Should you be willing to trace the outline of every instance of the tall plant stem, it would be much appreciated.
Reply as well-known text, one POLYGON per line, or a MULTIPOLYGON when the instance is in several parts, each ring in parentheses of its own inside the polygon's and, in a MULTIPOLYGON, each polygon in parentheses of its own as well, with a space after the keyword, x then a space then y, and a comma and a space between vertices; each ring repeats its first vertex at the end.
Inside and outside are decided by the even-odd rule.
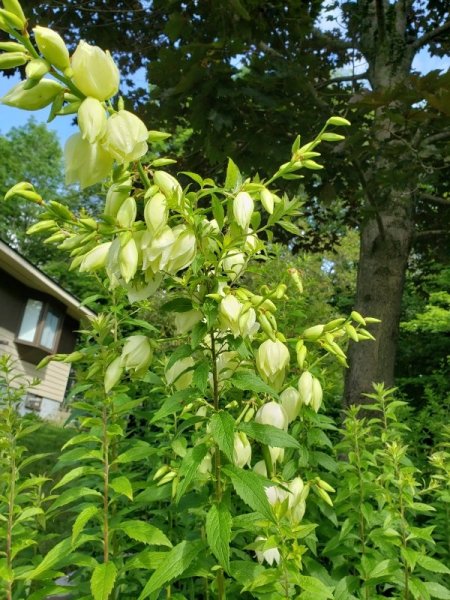
MULTIPOLYGON (((361 452, 359 444, 358 429, 357 426, 354 431, 354 448, 356 459, 356 464, 358 473, 359 489, 359 530, 362 547, 362 557, 365 557, 366 553, 366 535, 364 519, 362 509, 364 502, 364 490, 361 460, 361 452)), ((369 600, 369 589, 366 585, 364 593, 365 600, 369 600)))
MULTIPOLYGON (((7 524, 6 547, 6 563, 8 572, 12 572, 12 534, 14 510, 15 490, 16 471, 15 450, 15 442, 12 440, 12 445, 10 477, 10 488, 8 496, 8 519, 7 524)), ((8 579, 7 588, 7 600, 12 600, 12 590, 13 582, 8 579)))
MULTIPOLYGON (((220 406, 219 389, 217 366, 217 356, 214 332, 210 331, 212 366, 213 388, 213 402, 214 410, 218 411, 220 406)), ((214 458, 215 490, 215 499, 219 505, 222 499, 221 462, 220 450, 216 443, 215 447, 214 458)), ((216 579, 218 594, 218 600, 223 600, 226 598, 225 593, 225 584, 223 570, 218 568, 216 575, 216 579)))
POLYGON ((103 486, 103 527, 104 549, 104 562, 107 563, 109 559, 109 513, 108 509, 109 489, 109 471, 110 467, 109 462, 109 445, 107 429, 108 420, 107 416, 107 407, 104 405, 102 414, 103 432, 103 438, 102 442, 103 448, 103 477, 104 481, 103 486))

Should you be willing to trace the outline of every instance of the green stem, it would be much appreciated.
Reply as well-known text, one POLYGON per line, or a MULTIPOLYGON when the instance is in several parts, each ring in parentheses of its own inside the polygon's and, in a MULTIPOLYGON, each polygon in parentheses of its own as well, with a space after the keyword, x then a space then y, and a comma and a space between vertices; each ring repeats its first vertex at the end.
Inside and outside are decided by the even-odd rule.
POLYGON ((107 430, 107 426, 108 422, 107 417, 107 409, 104 405, 102 414, 103 432, 103 439, 102 441, 103 449, 103 522, 104 558, 104 562, 107 563, 109 559, 109 514, 108 510, 109 488, 109 444, 107 430))
MULTIPOLYGON (((217 357, 214 332, 210 331, 212 366, 213 388, 213 402, 214 410, 218 411, 220 406, 218 373, 217 368, 217 357)), ((220 450, 217 444, 215 445, 214 460, 215 488, 215 496, 217 504, 221 502, 223 492, 221 478, 221 459, 220 450)), ((225 591, 225 585, 223 569, 219 568, 216 573, 216 582, 217 586, 218 600, 223 600, 226 598, 225 591)))
MULTIPOLYGON (((6 563, 8 572, 12 572, 12 534, 14 511, 15 489, 16 470, 15 451, 15 443, 12 439, 11 450, 10 488, 8 496, 8 519, 7 524, 6 547, 6 563)), ((7 587, 7 600, 12 600, 12 591, 13 581, 8 580, 7 587)))
POLYGON ((144 169, 142 164, 139 160, 136 164, 142 183, 143 183, 146 190, 150 188, 151 184, 147 174, 144 169))

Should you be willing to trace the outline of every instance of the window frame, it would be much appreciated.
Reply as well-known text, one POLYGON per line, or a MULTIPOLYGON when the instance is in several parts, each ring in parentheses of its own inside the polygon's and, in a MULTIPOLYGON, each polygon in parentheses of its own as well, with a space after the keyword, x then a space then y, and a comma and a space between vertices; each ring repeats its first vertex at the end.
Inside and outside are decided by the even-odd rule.
POLYGON ((56 352, 59 344, 62 332, 64 319, 65 315, 55 304, 37 295, 27 297, 22 313, 18 329, 15 338, 16 343, 33 348, 36 348, 48 354, 52 354, 56 352), (35 329, 35 333, 32 341, 24 340, 19 337, 20 332, 28 303, 33 300, 42 303, 42 307, 39 316, 37 324, 35 329), (58 319, 55 336, 52 347, 49 348, 41 344, 41 342, 47 315, 49 311, 53 311, 57 315, 58 319))

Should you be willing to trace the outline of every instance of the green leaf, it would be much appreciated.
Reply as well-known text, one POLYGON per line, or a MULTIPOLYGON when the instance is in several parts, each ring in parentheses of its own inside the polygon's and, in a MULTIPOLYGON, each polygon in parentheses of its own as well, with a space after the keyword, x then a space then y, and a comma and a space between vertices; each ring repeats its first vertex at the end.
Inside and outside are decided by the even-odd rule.
POLYGON ((206 520, 206 532, 208 544, 222 567, 229 573, 230 567, 230 547, 232 518, 228 508, 222 503, 217 505, 213 505, 207 515, 206 520))
POLYGON ((437 598, 439 600, 450 600, 450 589, 445 587, 438 583, 434 582, 424 582, 424 586, 425 586, 429 593, 433 598, 437 598))
POLYGON ((189 399, 194 395, 194 391, 190 389, 184 389, 176 392, 171 396, 165 400, 160 409, 155 413, 150 422, 151 423, 156 423, 164 418, 169 415, 174 414, 181 410, 182 404, 189 399))
POLYGON ((207 327, 206 323, 200 322, 194 326, 191 332, 191 347, 194 351, 202 342, 207 333, 207 327))
POLYGON ((225 184, 224 185, 225 189, 234 191, 242 185, 242 177, 238 168, 231 158, 229 158, 227 167, 225 184))
POLYGON ((178 485, 177 489, 176 500, 177 504, 179 502, 196 473, 199 465, 207 454, 208 449, 206 444, 199 444, 193 448, 189 449, 180 466, 179 475, 180 479, 183 478, 178 485))
POLYGON ((116 478, 109 481, 109 486, 117 493, 125 496, 131 500, 133 500, 133 491, 131 483, 127 477, 123 476, 120 476, 116 478))
POLYGON ((72 549, 72 542, 70 538, 63 540, 54 546, 46 555, 36 568, 34 569, 26 575, 26 579, 35 579, 47 571, 54 568, 58 563, 68 558, 72 549))
POLYGON ((81 466, 82 467, 77 467, 73 469, 64 475, 61 479, 52 489, 55 490, 76 479, 86 474, 91 473, 93 469, 91 467, 81 466))
POLYGON ((218 225, 221 230, 224 222, 224 216, 225 216, 223 207, 221 203, 216 196, 212 196, 211 202, 213 214, 214 219, 216 220, 218 225))
POLYGON ((112 592, 117 575, 117 570, 115 565, 112 561, 106 563, 98 564, 93 571, 91 579, 91 589, 94 600, 107 600, 112 592))
POLYGON ((309 594, 310 594, 317 600, 327 600, 333 598, 332 588, 325 585, 318 579, 313 577, 298 575, 297 580, 302 589, 309 594))
POLYGON ((72 530, 72 544, 74 543, 81 533, 89 520, 96 515, 99 511, 98 507, 91 505, 83 509, 76 519, 73 525, 72 530))
POLYGON ((96 490, 90 488, 84 487, 74 487, 76 488, 71 488, 65 491, 56 499, 54 503, 50 506, 49 511, 53 511, 57 508, 64 506, 81 498, 85 499, 84 498, 88 496, 94 496, 101 497, 101 493, 96 490))
POLYGON ((166 366, 167 370, 171 368, 177 361, 192 356, 192 349, 190 344, 184 344, 175 349, 170 356, 166 366))
POLYGON ((138 599, 143 600, 154 592, 159 590, 167 583, 175 578, 180 576, 189 566, 201 551, 205 545, 200 541, 193 542, 183 541, 168 552, 163 563, 157 568, 148 581, 138 599))
POLYGON ((210 421, 211 432, 215 442, 228 459, 233 463, 234 437, 234 425, 235 423, 233 418, 229 413, 222 411, 214 413, 210 421))
POLYGON ((420 554, 418 554, 416 558, 418 564, 423 568, 431 572, 435 573, 450 574, 450 569, 445 565, 437 559, 420 554))
POLYGON ((292 436, 286 432, 270 425, 261 424, 254 422, 250 422, 246 423, 241 423, 238 430, 243 432, 250 437, 262 443, 272 447, 285 448, 300 448, 299 442, 292 436))
POLYGON ((202 394, 205 394, 207 389, 208 384, 209 366, 208 362, 203 361, 196 365, 195 369, 193 373, 193 378, 192 385, 196 387, 202 394))
POLYGON ((135 520, 128 520, 120 523, 118 528, 126 533, 131 539, 151 545, 165 546, 172 547, 172 545, 170 541, 162 531, 156 527, 143 521, 135 520))
POLYGON ((163 312, 187 312, 193 309, 192 302, 189 298, 185 297, 178 297, 172 299, 161 306, 160 309, 163 312))
POLYGON ((245 391, 250 391, 258 393, 267 393, 278 399, 278 394, 255 373, 250 370, 238 370, 230 380, 231 384, 238 389, 245 391))
POLYGON ((114 460, 113 464, 117 463, 120 464, 127 464, 133 462, 139 461, 152 455, 156 453, 157 449, 151 446, 146 442, 139 440, 132 447, 121 454, 114 460))
POLYGON ((258 512, 269 520, 274 522, 274 516, 266 495, 264 483, 262 478, 252 471, 241 469, 232 465, 228 465, 222 468, 223 472, 230 477, 233 486, 236 492, 243 501, 250 506, 253 510, 258 512))
POLYGON ((386 559, 376 564, 372 570, 368 574, 367 581, 371 581, 377 579, 384 579, 391 576, 395 572, 397 565, 394 560, 386 559))
POLYGON ((21 511, 15 521, 13 526, 18 523, 36 516, 36 515, 44 513, 43 509, 38 507, 28 507, 21 511))

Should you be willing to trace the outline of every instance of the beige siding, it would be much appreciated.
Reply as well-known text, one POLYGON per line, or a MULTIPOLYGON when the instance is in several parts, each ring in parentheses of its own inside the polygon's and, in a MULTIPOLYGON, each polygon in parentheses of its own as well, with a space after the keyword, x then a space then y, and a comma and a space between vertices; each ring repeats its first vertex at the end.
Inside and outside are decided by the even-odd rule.
POLYGON ((51 362, 43 369, 37 370, 35 365, 20 359, 14 340, 14 334, 10 331, 0 326, 0 355, 7 353, 11 355, 16 361, 17 367, 28 379, 39 378, 42 382, 30 392, 39 396, 60 402, 63 401, 70 371, 70 365, 65 363, 51 362))

